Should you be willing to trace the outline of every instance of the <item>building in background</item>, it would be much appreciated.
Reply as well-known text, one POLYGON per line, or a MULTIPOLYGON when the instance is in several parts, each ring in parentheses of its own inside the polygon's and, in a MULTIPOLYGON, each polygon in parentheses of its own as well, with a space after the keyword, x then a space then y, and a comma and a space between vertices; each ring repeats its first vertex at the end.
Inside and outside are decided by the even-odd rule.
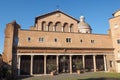
POLYGON ((16 23, 16 21, 11 22, 6 25, 5 34, 4 50, 3 55, 3 61, 9 64, 10 65, 12 65, 14 73, 18 75, 40 75, 44 74, 45 75, 50 73, 50 71, 47 67, 51 64, 57 65, 57 69, 56 69, 58 73, 76 73, 77 69, 76 68, 76 63, 80 61, 84 62, 83 63, 83 68, 87 71, 92 71, 94 72, 99 71, 116 72, 120 72, 120 20, 120 11, 118 11, 114 13, 112 18, 109 19, 110 26, 109 33, 107 34, 93 34, 92 32, 92 28, 89 24, 85 22, 85 17, 83 16, 80 17, 80 20, 78 20, 61 11, 57 10, 57 11, 52 12, 36 17, 35 20, 34 26, 30 27, 30 29, 28 30, 21 29, 20 25, 16 23))

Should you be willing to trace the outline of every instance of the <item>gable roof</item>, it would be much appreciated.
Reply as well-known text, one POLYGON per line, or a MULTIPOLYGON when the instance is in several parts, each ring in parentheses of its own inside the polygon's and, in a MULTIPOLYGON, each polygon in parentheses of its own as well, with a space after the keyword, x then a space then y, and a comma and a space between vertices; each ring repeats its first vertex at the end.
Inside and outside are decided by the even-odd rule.
POLYGON ((78 22, 80 21, 76 19, 63 12, 59 10, 58 10, 45 14, 35 17, 35 23, 36 23, 38 18, 43 18, 50 15, 57 13, 58 13, 58 12, 63 14, 69 17, 78 22))

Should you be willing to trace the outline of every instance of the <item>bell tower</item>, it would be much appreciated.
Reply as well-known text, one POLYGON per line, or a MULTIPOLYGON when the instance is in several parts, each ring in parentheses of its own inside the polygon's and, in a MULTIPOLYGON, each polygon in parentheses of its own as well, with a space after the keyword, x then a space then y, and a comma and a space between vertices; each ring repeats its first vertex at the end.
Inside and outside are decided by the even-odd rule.
POLYGON ((115 61, 116 71, 120 73, 120 10, 116 11, 113 15, 113 17, 109 19, 110 27, 110 32, 112 33, 110 33, 113 44, 114 52, 115 57, 115 61))
POLYGON ((16 41, 18 37, 18 31, 20 28, 20 26, 15 22, 17 21, 12 21, 14 22, 9 23, 6 25, 5 34, 4 46, 3 59, 4 62, 10 65, 12 65, 12 61, 13 53, 15 53, 16 49, 15 51, 15 47, 17 46, 16 42, 18 41, 16 41))

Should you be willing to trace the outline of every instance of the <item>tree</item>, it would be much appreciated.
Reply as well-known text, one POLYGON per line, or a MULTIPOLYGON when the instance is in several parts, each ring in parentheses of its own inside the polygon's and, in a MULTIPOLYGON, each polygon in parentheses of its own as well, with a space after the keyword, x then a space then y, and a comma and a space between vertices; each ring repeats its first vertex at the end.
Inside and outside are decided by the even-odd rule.
POLYGON ((79 75, 81 71, 79 70, 83 69, 83 65, 82 61, 78 61, 77 63, 76 61, 76 66, 77 72, 79 75))

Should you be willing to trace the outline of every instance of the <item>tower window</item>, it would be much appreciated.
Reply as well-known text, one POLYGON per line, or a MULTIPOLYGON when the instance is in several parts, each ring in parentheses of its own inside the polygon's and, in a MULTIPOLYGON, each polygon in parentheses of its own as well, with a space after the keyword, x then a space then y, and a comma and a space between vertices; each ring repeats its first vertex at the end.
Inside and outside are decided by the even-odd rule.
POLYGON ((71 42, 71 38, 66 38, 66 42, 69 43, 71 42))
POLYGON ((40 39, 39 37, 39 42, 44 42, 44 38, 42 36, 40 39))
POLYGON ((117 43, 120 44, 120 39, 119 40, 118 38, 117 43))
POLYGON ((91 40, 91 43, 94 43, 94 40, 91 40))

